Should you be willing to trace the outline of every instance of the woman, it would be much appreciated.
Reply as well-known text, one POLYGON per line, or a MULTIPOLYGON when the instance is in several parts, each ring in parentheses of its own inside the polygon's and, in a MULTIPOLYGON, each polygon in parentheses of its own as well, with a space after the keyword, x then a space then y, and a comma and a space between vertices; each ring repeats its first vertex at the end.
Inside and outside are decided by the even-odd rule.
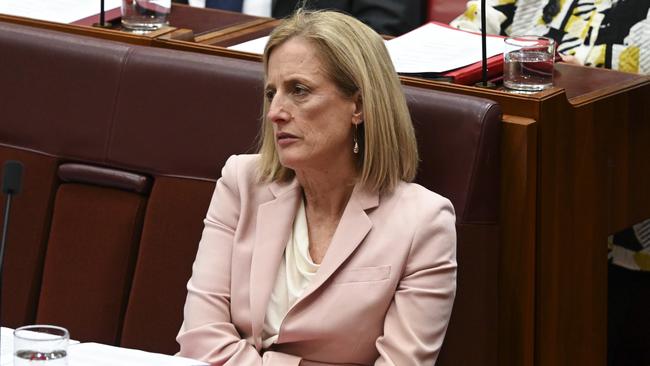
POLYGON ((274 30, 264 52, 265 84, 264 121, 259 155, 232 156, 224 167, 211 202, 188 289, 184 322, 177 339, 181 347, 180 355, 203 360, 214 365, 416 365, 433 364, 439 352, 451 312, 455 289, 456 271, 454 213, 450 201, 413 183, 418 158, 414 133, 401 87, 381 38, 358 20, 336 12, 298 12, 274 30))

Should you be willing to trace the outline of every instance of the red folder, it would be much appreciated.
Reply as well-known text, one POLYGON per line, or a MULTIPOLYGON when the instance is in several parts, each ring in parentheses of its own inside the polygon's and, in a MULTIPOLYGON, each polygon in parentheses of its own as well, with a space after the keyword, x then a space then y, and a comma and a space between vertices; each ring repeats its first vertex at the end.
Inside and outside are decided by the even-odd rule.
MULTIPOLYGON (((454 83, 466 85, 473 85, 482 80, 482 61, 457 69, 442 74, 452 79, 454 83)), ((504 62, 502 53, 488 58, 487 65, 488 70, 487 75, 488 80, 493 79, 502 75, 504 62)), ((463 32, 474 34, 481 37, 481 33, 466 31, 451 27, 447 24, 436 22, 433 23, 463 32)), ((505 38, 505 37, 497 35, 486 35, 489 37, 505 38)))
MULTIPOLYGON (((449 77, 455 84, 472 85, 482 80, 482 61, 441 74, 445 77, 449 77)), ((499 54, 488 58, 487 63, 488 72, 487 73, 487 79, 490 80, 498 77, 502 75, 504 62, 503 58, 503 54, 499 54)))

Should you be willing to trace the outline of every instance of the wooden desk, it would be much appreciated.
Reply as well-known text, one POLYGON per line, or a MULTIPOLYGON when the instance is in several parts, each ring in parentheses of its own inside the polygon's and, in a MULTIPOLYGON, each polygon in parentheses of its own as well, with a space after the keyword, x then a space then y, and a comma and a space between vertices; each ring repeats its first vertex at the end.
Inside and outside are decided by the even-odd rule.
MULTIPOLYGON (((642 76, 605 70, 557 64, 556 88, 530 96, 405 78, 404 83, 435 89, 484 97, 498 101, 506 113, 537 120, 536 171, 521 175, 504 163, 502 209, 503 239, 501 251, 500 276, 501 296, 499 365, 606 365, 607 299, 607 235, 650 217, 650 128, 650 78, 642 76), (534 212, 525 211, 532 203, 526 195, 517 197, 507 188, 513 184, 521 188, 522 183, 510 179, 534 179, 536 183, 535 191, 534 212)), ((502 153, 512 154, 517 145, 506 131, 503 136, 502 153)))
MULTIPOLYGON (((577 365, 604 366, 606 362, 607 284, 607 236, 613 232, 650 217, 650 103, 650 78, 606 70, 557 64, 555 87, 533 95, 512 94, 507 92, 404 77, 403 84, 493 99, 501 104, 505 114, 502 137, 502 241, 499 266, 500 294, 498 365, 572 366, 577 365)), ((200 34, 199 42, 178 41, 169 32, 155 36, 145 44, 232 57, 260 60, 259 56, 228 50, 222 47, 233 41, 244 41, 270 32, 275 23, 261 21, 247 26, 240 25, 200 34)), ((57 25, 61 30, 105 38, 115 37, 114 31, 84 27, 57 25)), ((31 21, 31 25, 57 29, 51 23, 31 21)), ((0 20, 17 22, 3 16, 0 20)))

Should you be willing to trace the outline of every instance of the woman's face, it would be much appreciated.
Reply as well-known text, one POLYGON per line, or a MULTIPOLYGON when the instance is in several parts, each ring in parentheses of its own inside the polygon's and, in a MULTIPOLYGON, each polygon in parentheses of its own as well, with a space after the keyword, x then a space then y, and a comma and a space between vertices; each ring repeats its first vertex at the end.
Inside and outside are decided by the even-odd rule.
POLYGON ((287 41, 273 50, 269 58, 265 92, 269 105, 267 120, 273 124, 276 148, 282 165, 297 171, 315 169, 325 172, 337 167, 343 167, 353 162, 353 124, 361 121, 360 104, 356 103, 356 97, 347 97, 342 94, 331 80, 325 75, 325 71, 313 45, 307 40, 297 37, 287 41))

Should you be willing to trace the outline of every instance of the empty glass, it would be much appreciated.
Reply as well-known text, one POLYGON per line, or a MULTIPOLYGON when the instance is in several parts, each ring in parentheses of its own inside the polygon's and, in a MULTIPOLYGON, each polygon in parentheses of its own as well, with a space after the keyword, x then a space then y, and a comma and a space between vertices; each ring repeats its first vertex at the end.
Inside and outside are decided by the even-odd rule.
POLYGON ((122 5, 121 9, 122 15, 121 25, 129 30, 142 33, 156 30, 161 28, 167 24, 167 19, 171 9, 171 0, 122 0, 122 5))
POLYGON ((535 92, 543 90, 553 85, 553 75, 555 52, 555 41, 550 38, 538 36, 514 36, 505 39, 504 62, 504 70, 503 83, 506 88, 520 91, 535 92))
POLYGON ((29 325, 14 330, 14 366, 33 366, 37 365, 50 366, 63 366, 68 365, 68 351, 69 333, 65 328, 48 325, 29 325))

